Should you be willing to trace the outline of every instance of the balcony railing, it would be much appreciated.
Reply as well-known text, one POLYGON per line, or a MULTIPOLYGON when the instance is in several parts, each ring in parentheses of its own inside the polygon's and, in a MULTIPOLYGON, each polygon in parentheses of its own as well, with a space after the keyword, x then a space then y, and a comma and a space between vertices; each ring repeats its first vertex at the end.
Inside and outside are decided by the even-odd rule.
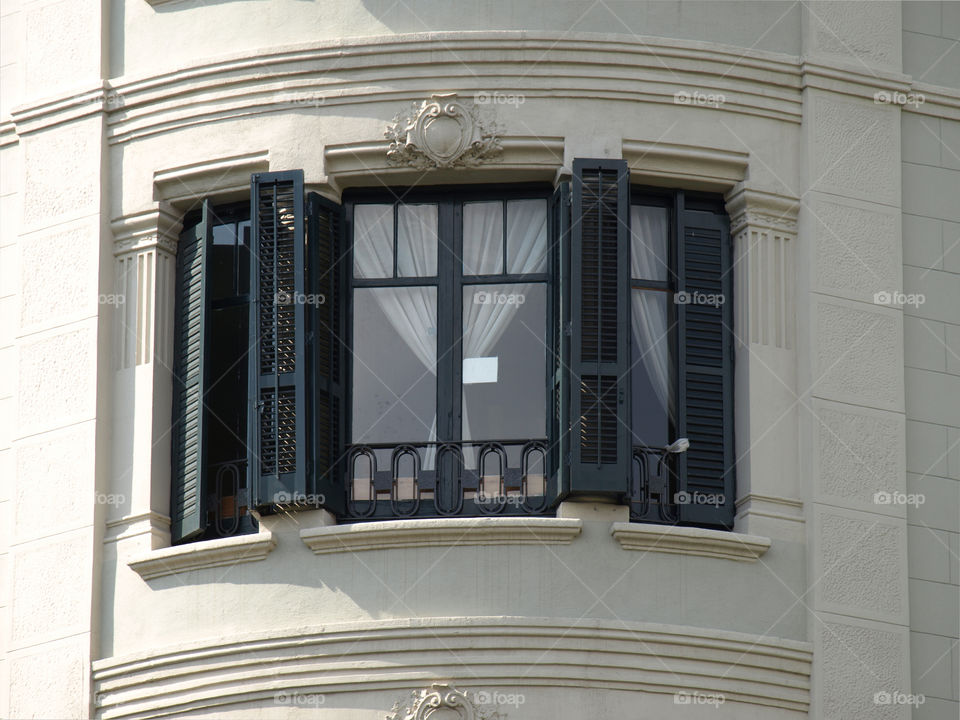
POLYGON ((247 459, 237 459, 223 462, 210 463, 207 467, 208 486, 210 490, 207 498, 208 520, 207 538, 226 537, 257 532, 258 526, 256 519, 249 513, 248 491, 246 485, 247 459))
POLYGON ((670 452, 665 448, 638 445, 633 447, 632 464, 631 491, 629 495, 630 517, 631 521, 665 524, 676 524, 679 520, 679 514, 675 500, 679 491, 678 462, 678 455, 670 452))
POLYGON ((347 519, 368 520, 383 518, 504 515, 540 515, 548 512, 546 481, 547 439, 513 441, 504 440, 433 442, 399 444, 360 444, 349 447, 347 473, 347 519))

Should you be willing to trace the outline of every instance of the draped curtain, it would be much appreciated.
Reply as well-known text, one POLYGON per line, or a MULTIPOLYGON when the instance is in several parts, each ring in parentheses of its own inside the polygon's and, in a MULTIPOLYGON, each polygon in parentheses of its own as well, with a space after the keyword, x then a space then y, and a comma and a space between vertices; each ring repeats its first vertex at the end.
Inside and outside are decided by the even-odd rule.
MULTIPOLYGON (((428 373, 435 376, 437 364, 437 307, 432 287, 382 287, 373 289, 373 296, 385 316, 428 373)), ((507 251, 508 271, 512 273, 544 273, 547 266, 547 225, 546 202, 542 200, 519 200, 507 202, 507 251)), ((393 213, 391 205, 357 205, 354 214, 354 271, 357 278, 393 278, 393 213)), ((397 215, 398 275, 407 277, 435 275, 437 265, 437 207, 433 205, 399 206, 397 215)), ((465 292, 462 345, 462 358, 485 357, 496 345, 518 310, 518 303, 497 302, 490 292, 493 286, 472 286, 465 292), (487 291, 487 303, 480 294, 487 291)), ((503 203, 468 203, 464 213, 464 274, 494 274, 502 271, 503 245, 503 203)), ((529 292, 530 283, 497 285, 495 291, 519 295, 529 292)), ((471 439, 467 405, 464 401, 462 427, 464 439, 471 439)), ((435 413, 429 429, 429 442, 437 440, 437 418, 435 413)), ((424 469, 433 469, 436 451, 430 450, 424 460, 424 469)), ((475 454, 470 450, 464 450, 467 466, 474 467, 475 454)))
MULTIPOLYGON (((433 286, 425 287, 381 287, 372 289, 372 295, 383 313, 400 337, 422 364, 426 373, 436 376, 437 356, 436 318, 437 314, 436 292, 433 286)), ((361 278, 388 278, 393 276, 393 218, 391 206, 359 205, 355 214, 355 233, 354 254, 355 274, 361 278)), ((397 266, 401 274, 417 275, 424 274, 429 270, 436 273, 436 206, 409 207, 412 212, 402 212, 407 208, 401 207, 397 217, 401 225, 398 229, 398 246, 402 237, 407 237, 407 252, 401 253, 399 259, 407 258, 397 266), (433 259, 430 258, 429 219, 430 209, 433 217, 433 259)), ((436 409, 428 429, 428 441, 435 442, 437 438, 437 418, 436 409)), ((433 469, 435 450, 432 446, 425 454, 423 469, 433 469)))
MULTIPOLYGON (((532 287, 530 283, 465 286, 462 351, 463 359, 486 357, 494 348, 521 306, 516 302, 497 302, 496 294, 526 296, 532 287)), ((508 270, 511 274, 546 272, 547 227, 546 202, 541 200, 521 200, 507 202, 507 248, 508 270)), ((467 241, 468 225, 464 225, 464 247, 472 246, 470 262, 476 267, 488 267, 502 265, 496 259, 502 252, 502 207, 500 203, 479 203, 474 206, 469 229, 472 234, 467 241)), ((465 395, 462 406, 462 431, 464 440, 473 440, 469 420, 469 404, 465 395)), ((466 467, 475 467, 476 453, 471 446, 464 450, 466 467)), ((469 265, 465 257, 465 274, 469 265)))
MULTIPOLYGON (((648 374, 659 404, 673 417, 673 400, 669 391, 669 343, 667 327, 667 314, 660 309, 657 296, 663 293, 634 290, 632 294, 632 309, 631 318, 633 333, 639 342, 643 365, 648 374)), ((666 280, 668 271, 667 245, 668 219, 665 209, 652 207, 631 206, 631 217, 632 248, 631 257, 631 276, 637 279, 666 280)))

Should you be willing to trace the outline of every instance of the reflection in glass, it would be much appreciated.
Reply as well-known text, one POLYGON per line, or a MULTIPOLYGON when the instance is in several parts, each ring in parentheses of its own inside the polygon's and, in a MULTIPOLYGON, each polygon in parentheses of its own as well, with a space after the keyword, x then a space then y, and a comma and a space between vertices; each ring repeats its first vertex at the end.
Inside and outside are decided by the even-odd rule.
POLYGON ((354 207, 354 278, 384 278, 393 277, 393 204, 359 204, 354 207))
MULTIPOLYGON (((463 288, 463 329, 462 356, 465 367, 476 366, 480 367, 472 377, 465 376, 463 381, 462 436, 464 440, 526 439, 543 437, 546 431, 544 370, 545 364, 546 286, 541 283, 508 284, 469 285, 463 288), (489 366, 496 364, 495 376, 489 366), (485 359, 480 364, 467 361, 485 359)), ((476 453, 465 452, 468 467, 476 467, 476 453)), ((516 467, 520 458, 510 456, 510 465, 516 467)))
POLYGON ((632 396, 632 428, 634 444, 661 446, 669 444, 670 418, 673 414, 670 393, 670 350, 668 326, 668 293, 660 291, 632 290, 632 367, 631 374, 632 396))
POLYGON ((418 442, 436 439, 436 425, 437 297, 435 287, 394 287, 390 288, 358 288, 354 290, 354 331, 352 440, 356 443, 418 442))
POLYGON ((397 223, 397 271, 399 277, 431 277, 437 275, 438 225, 438 207, 434 204, 402 205, 398 206, 397 223))
POLYGON ((463 209, 463 275, 502 274, 503 256, 503 202, 483 202, 481 203, 465 203, 463 209))
POLYGON ((637 279, 664 281, 668 280, 669 272, 668 239, 669 221, 667 208, 632 205, 631 210, 631 277, 637 279))

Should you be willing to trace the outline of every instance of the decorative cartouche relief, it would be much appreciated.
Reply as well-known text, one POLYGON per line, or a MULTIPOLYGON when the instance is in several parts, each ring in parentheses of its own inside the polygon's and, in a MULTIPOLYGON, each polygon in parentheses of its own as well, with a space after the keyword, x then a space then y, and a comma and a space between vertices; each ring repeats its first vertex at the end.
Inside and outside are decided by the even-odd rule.
POLYGON ((391 142, 386 155, 391 164, 411 166, 420 169, 426 169, 475 166, 493 159, 502 152, 499 128, 492 118, 482 117, 479 106, 458 99, 456 93, 432 95, 430 99, 412 105, 407 111, 398 113, 386 130, 385 137, 391 142))
POLYGON ((495 707, 475 702, 465 693, 446 683, 433 683, 430 687, 414 691, 406 700, 396 702, 386 720, 450 720, 505 720, 505 715, 497 711, 495 707))

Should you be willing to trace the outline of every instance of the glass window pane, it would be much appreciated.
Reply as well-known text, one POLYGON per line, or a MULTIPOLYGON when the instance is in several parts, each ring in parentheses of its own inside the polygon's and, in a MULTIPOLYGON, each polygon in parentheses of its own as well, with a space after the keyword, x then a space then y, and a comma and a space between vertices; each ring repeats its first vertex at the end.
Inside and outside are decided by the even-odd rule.
MULTIPOLYGON (((545 437, 546 428, 546 381, 545 377, 546 285, 542 283, 498 284, 467 286, 463 288, 463 386, 462 431, 464 440, 529 439, 545 437)), ((475 467, 473 453, 465 453, 468 465, 475 467)))
POLYGON ((437 275, 438 227, 438 207, 434 204, 426 205, 401 205, 398 209, 397 263, 398 277, 429 277, 437 275))
POLYGON ((386 278, 393 277, 393 204, 361 204, 354 207, 354 278, 386 278))
POLYGON ((427 441, 436 438, 436 371, 437 341, 436 328, 437 306, 436 287, 398 287, 394 288, 359 288, 354 291, 354 326, 352 439, 356 443, 390 443, 427 441))
POLYGON ((669 277, 669 265, 668 244, 669 222, 667 208, 633 205, 631 211, 632 278, 665 282, 669 277))
POLYGON ((543 273, 547 271, 547 201, 543 199, 507 201, 507 232, 508 274, 534 273, 543 273))
POLYGON ((503 240, 503 202, 484 202, 482 203, 465 203, 463 209, 463 274, 467 275, 502 274, 503 240))
POLYGON ((237 254, 237 246, 236 225, 232 223, 214 225, 212 234, 213 243, 210 260, 210 269, 211 297, 216 300, 231 297, 236 294, 237 254))
POLYGON ((634 443, 652 446, 663 446, 669 443, 670 421, 672 414, 672 399, 670 395, 671 373, 667 293, 658 291, 634 290, 632 294, 632 366, 631 373, 632 395, 632 431, 634 443))

